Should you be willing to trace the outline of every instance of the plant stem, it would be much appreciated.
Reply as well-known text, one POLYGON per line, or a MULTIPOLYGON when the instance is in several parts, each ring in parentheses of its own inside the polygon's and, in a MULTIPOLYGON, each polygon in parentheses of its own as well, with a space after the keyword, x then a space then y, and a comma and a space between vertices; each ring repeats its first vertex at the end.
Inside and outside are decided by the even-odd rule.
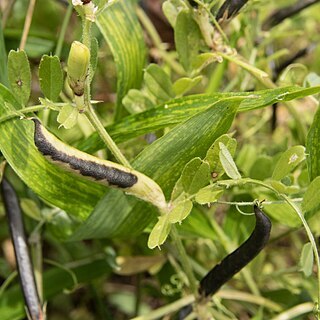
POLYGON ((131 168, 131 166, 127 159, 123 155, 118 147, 107 132, 102 124, 98 118, 90 103, 89 105, 88 103, 85 110, 85 114, 90 122, 96 130, 108 148, 119 162, 120 163, 125 166, 129 168, 131 168))
POLYGON ((164 48, 162 41, 157 31, 147 15, 146 14, 140 7, 137 7, 136 10, 137 15, 141 23, 144 27, 149 35, 155 47, 156 47, 158 56, 164 60, 177 74, 182 75, 186 75, 186 73, 180 64, 174 59, 171 56, 164 48))
POLYGON ((55 52, 55 55, 60 57, 62 49, 63 43, 67 29, 70 18, 72 14, 73 8, 72 4, 69 4, 69 5, 65 14, 65 15, 61 28, 59 35, 55 52))
POLYGON ((33 15, 36 0, 30 0, 26 16, 24 25, 23 32, 20 43, 19 48, 19 50, 24 50, 26 43, 33 15))
POLYGON ((314 257, 317 267, 318 288, 318 296, 317 298, 318 306, 319 308, 320 302, 320 263, 319 254, 315 240, 311 230, 303 214, 298 206, 289 199, 286 195, 282 194, 281 195, 281 196, 291 207, 297 214, 299 217, 306 231, 309 240, 312 246, 314 257))
POLYGON ((194 302, 195 298, 193 295, 188 295, 170 304, 166 305, 148 313, 149 314, 141 316, 131 319, 134 320, 152 320, 161 318, 166 315, 175 312, 180 309, 194 302))
POLYGON ((190 262, 189 262, 187 254, 183 245, 181 239, 175 226, 176 225, 172 225, 170 234, 171 238, 177 249, 179 254, 181 264, 182 264, 184 271, 188 279, 191 291, 195 297, 196 299, 198 296, 198 290, 197 281, 194 275, 190 262))
POLYGON ((43 110, 47 108, 46 106, 42 105, 34 105, 36 106, 32 106, 20 109, 13 113, 0 117, 0 123, 1 123, 16 117, 20 117, 24 115, 25 114, 31 113, 43 110))

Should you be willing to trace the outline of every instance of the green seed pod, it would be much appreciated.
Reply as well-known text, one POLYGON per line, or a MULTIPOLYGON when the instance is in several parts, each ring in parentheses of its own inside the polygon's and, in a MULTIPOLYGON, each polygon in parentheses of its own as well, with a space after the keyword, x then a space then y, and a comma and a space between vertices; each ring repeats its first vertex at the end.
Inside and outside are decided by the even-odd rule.
POLYGON ((75 40, 72 44, 69 55, 67 64, 68 68, 67 72, 68 76, 68 80, 69 84, 75 95, 82 96, 84 92, 85 82, 88 74, 88 70, 90 61, 90 52, 87 46, 75 40))

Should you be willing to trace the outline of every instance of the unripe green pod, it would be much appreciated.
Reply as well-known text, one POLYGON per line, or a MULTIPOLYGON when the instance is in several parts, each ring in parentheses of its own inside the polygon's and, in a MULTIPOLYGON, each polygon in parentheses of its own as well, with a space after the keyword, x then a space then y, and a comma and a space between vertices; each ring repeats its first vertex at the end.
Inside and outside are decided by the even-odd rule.
POLYGON ((90 51, 87 46, 78 41, 74 41, 71 46, 67 64, 68 68, 67 72, 68 76, 68 80, 69 84, 75 95, 82 96, 84 93, 85 82, 88 74, 88 70, 90 61, 90 51))

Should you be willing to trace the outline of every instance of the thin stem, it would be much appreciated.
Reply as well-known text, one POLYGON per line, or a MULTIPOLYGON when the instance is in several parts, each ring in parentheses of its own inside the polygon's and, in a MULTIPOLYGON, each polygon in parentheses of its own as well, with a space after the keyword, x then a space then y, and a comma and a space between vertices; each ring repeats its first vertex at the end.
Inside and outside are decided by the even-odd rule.
POLYGON ((168 314, 175 312, 180 309, 194 302, 196 298, 192 295, 188 295, 170 304, 166 305, 148 313, 149 314, 141 316, 131 319, 134 320, 152 320, 161 318, 168 314))
POLYGON ((309 240, 312 246, 314 257, 317 267, 318 288, 318 298, 317 296, 318 307, 320 304, 320 264, 319 253, 317 247, 317 245, 311 230, 303 214, 298 206, 289 199, 286 195, 282 194, 281 193, 281 197, 285 200, 298 215, 306 231, 309 240))
POLYGON ((0 123, 4 122, 16 117, 20 117, 26 114, 35 112, 43 110, 47 108, 46 106, 42 105, 34 105, 36 106, 32 106, 20 109, 13 113, 0 117, 0 123))
POLYGON ((35 5, 36 1, 37 0, 30 0, 29 4, 25 21, 24 26, 23 32, 19 48, 20 50, 24 50, 26 43, 28 35, 30 28, 31 23, 35 5))
POLYGON ((0 288, 0 298, 1 298, 6 289, 18 275, 18 273, 19 272, 15 271, 11 273, 5 280, 1 285, 0 288))
POLYGON ((177 74, 182 75, 186 75, 186 73, 180 64, 176 62, 176 60, 172 58, 170 54, 164 49, 164 46, 160 37, 157 31, 147 15, 146 14, 140 7, 137 7, 136 10, 137 15, 141 23, 142 24, 149 35, 154 45, 157 50, 157 55, 165 61, 177 74))
POLYGON ((117 145, 115 143, 107 132, 102 124, 98 118, 92 106, 89 104, 85 110, 85 114, 90 122, 96 130, 106 145, 118 161, 123 165, 129 168, 131 168, 131 166, 129 162, 121 152, 117 145))
POLYGON ((275 317, 270 320, 275 320, 292 319, 296 318, 305 314, 309 313, 313 311, 314 305, 310 302, 307 302, 300 304, 293 307, 279 314, 275 317))
POLYGON ((198 5, 205 9, 205 10, 208 14, 212 23, 213 23, 215 27, 221 35, 225 42, 228 43, 229 43, 229 41, 226 35, 222 29, 220 25, 217 21, 213 14, 212 14, 209 6, 208 5, 208 4, 201 2, 203 1, 198 0, 194 0, 198 5))
MULTIPOLYGON (((254 205, 254 201, 246 202, 234 202, 218 200, 214 203, 221 204, 231 205, 240 206, 252 206, 254 205)), ((264 200, 263 205, 267 205, 282 204, 286 202, 285 200, 279 200, 275 201, 265 201, 264 200)), ((290 201, 295 202, 302 202, 303 199, 301 198, 296 198, 294 199, 290 199, 290 201)))
POLYGON ((170 235, 172 239, 172 240, 176 247, 179 253, 180 261, 182 265, 189 282, 189 286, 193 295, 197 298, 199 294, 198 293, 198 288, 197 281, 195 277, 190 263, 187 254, 183 245, 181 239, 175 226, 176 225, 172 225, 170 235))
POLYGON ((8 0, 5 7, 3 12, 2 15, 2 28, 4 29, 6 25, 7 20, 10 15, 12 9, 15 2, 15 0, 8 0))
POLYGON ((66 11, 61 28, 57 44, 56 48, 55 53, 56 56, 60 56, 61 54, 63 43, 67 29, 73 9, 72 3, 71 5, 70 3, 66 11))

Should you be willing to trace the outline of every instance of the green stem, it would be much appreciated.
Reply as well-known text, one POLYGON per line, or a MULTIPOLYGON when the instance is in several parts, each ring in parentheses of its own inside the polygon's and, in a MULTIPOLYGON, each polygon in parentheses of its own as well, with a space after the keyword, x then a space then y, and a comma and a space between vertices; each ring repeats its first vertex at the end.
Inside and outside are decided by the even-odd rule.
POLYGON ((67 29, 71 15, 72 15, 73 8, 72 4, 69 4, 69 5, 65 14, 65 15, 61 28, 57 44, 56 48, 55 53, 56 56, 60 56, 61 54, 63 43, 67 29))
POLYGON ((189 286, 191 290, 196 299, 198 296, 198 288, 197 281, 195 277, 190 263, 187 254, 183 245, 181 239, 175 226, 176 225, 172 225, 170 234, 171 238, 177 249, 179 254, 180 261, 183 267, 183 269, 187 277, 189 282, 189 286))
POLYGON ((131 319, 134 320, 152 320, 157 319, 165 317, 164 316, 177 311, 186 306, 194 302, 195 298, 193 295, 188 295, 170 304, 166 305, 148 313, 149 314, 141 316, 131 319))
POLYGON ((13 118, 18 117, 24 116, 26 114, 35 112, 43 110, 47 108, 46 106, 42 105, 35 105, 37 106, 32 106, 20 109, 13 113, 0 117, 0 123, 4 122, 13 118))
POLYGON ((317 267, 318 288, 318 295, 317 299, 318 307, 319 309, 320 303, 320 263, 319 254, 315 240, 311 230, 303 214, 298 206, 289 199, 286 195, 282 194, 280 196, 286 201, 297 214, 299 217, 305 229, 310 243, 311 243, 313 251, 314 257, 317 267))
POLYGON ((5 291, 10 285, 13 281, 18 275, 18 272, 17 271, 13 271, 5 280, 1 285, 0 288, 0 298, 1 298, 5 291))
POLYGON ((152 23, 144 11, 139 7, 137 7, 136 10, 137 15, 141 23, 142 24, 149 35, 155 47, 156 47, 158 56, 164 60, 177 74, 182 75, 186 75, 186 73, 180 64, 165 50, 161 39, 157 31, 152 23))
POLYGON ((131 168, 131 166, 127 159, 123 155, 118 147, 107 132, 102 124, 98 118, 90 103, 86 108, 85 113, 85 114, 90 122, 96 130, 108 148, 119 162, 120 163, 125 166, 129 168, 131 168))
POLYGON ((199 0, 194 0, 194 2, 195 2, 207 12, 209 16, 211 21, 214 25, 215 27, 221 35, 225 42, 228 43, 229 43, 229 41, 226 35, 222 29, 220 25, 215 18, 211 12, 210 8, 210 4, 205 3, 199 0))

